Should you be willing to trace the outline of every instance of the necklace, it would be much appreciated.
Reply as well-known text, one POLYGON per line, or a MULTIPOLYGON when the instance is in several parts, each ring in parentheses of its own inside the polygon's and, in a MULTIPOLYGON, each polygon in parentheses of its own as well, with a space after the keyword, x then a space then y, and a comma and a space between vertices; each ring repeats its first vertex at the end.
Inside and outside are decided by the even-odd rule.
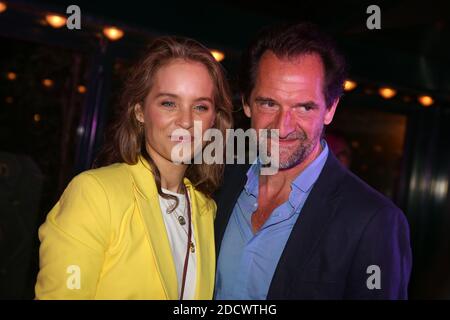
POLYGON ((188 243, 186 250, 185 261, 183 271, 182 283, 180 296, 180 300, 183 300, 184 295, 185 283, 186 283, 187 271, 189 260, 189 251, 195 250, 195 249, 191 240, 192 236, 191 219, 191 213, 190 204, 187 187, 185 186, 186 205, 188 209, 188 230, 187 245, 188 243))
MULTIPOLYGON (((166 213, 169 214, 173 213, 176 217, 178 222, 181 226, 184 226, 186 223, 185 217, 186 211, 186 203, 183 210, 183 213, 180 215, 178 214, 176 209, 174 208, 174 204, 171 205, 166 209, 166 213)), ((184 231, 184 228, 183 229, 184 231)))
MULTIPOLYGON (((183 209, 183 213, 180 215, 174 207, 175 204, 171 204, 166 210, 167 215, 168 214, 174 214, 181 228, 185 233, 189 240, 189 248, 191 253, 195 253, 195 246, 193 242, 190 238, 189 235, 189 231, 188 231, 183 227, 186 225, 186 221, 185 217, 187 209, 190 217, 190 205, 189 196, 186 188, 185 194, 185 197, 186 201, 183 209)), ((188 229, 190 229, 190 225, 189 224, 188 229)))

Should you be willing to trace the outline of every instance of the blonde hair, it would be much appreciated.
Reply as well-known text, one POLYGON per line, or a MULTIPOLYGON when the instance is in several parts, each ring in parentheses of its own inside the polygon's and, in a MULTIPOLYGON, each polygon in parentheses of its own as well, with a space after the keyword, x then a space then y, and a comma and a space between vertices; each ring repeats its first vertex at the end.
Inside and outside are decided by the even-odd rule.
MULTIPOLYGON (((176 199, 176 197, 168 195, 162 192, 161 187, 160 173, 154 162, 148 154, 145 147, 145 136, 143 128, 135 117, 135 104, 144 105, 144 101, 152 86, 152 81, 158 69, 174 59, 180 59, 202 63, 207 69, 214 83, 214 104, 216 116, 213 128, 219 129, 225 138, 226 129, 232 128, 232 101, 229 86, 222 66, 214 59, 209 50, 198 42, 192 39, 180 37, 165 36, 154 39, 150 44, 146 53, 143 57, 131 70, 126 80, 120 102, 118 116, 109 128, 108 139, 94 162, 95 167, 103 166, 118 162, 124 162, 128 164, 136 164, 141 154, 146 159, 152 169, 159 194, 165 198, 176 199)), ((186 171, 186 176, 198 190, 209 196, 219 187, 223 173, 223 164, 208 165, 209 164, 191 164, 186 171)))

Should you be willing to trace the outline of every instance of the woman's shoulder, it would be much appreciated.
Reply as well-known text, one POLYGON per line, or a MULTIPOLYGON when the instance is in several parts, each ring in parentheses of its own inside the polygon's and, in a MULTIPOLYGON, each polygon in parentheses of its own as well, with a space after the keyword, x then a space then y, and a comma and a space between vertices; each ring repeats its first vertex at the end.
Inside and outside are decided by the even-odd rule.
POLYGON ((89 175, 94 177, 102 181, 111 181, 116 182, 114 181, 126 179, 130 175, 128 169, 129 165, 125 163, 115 163, 110 165, 88 170, 81 173, 81 175, 89 175))
POLYGON ((82 187, 91 188, 101 188, 107 194, 126 194, 128 189, 131 193, 132 187, 132 182, 129 171, 127 168, 130 165, 123 163, 115 163, 115 164, 88 170, 81 173, 74 177, 70 184, 76 184, 82 187))
POLYGON ((198 190, 197 191, 194 186, 193 191, 195 194, 200 212, 200 213, 205 214, 212 214, 215 218, 215 215, 217 207, 215 201, 209 196, 198 190))

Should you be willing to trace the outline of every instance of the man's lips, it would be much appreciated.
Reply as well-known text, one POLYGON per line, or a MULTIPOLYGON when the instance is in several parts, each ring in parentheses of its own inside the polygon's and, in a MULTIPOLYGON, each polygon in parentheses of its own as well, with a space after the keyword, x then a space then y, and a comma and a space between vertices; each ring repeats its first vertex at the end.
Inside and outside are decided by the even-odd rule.
POLYGON ((282 145, 288 145, 296 143, 300 140, 296 139, 274 139, 274 142, 279 144, 282 145))
POLYGON ((290 143, 298 141, 298 139, 279 139, 278 141, 281 143, 290 143))

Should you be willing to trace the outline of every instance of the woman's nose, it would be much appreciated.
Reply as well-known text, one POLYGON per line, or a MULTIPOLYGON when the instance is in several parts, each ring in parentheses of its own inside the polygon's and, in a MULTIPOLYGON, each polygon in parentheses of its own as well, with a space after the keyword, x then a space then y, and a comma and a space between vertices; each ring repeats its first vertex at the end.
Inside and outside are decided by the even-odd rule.
POLYGON ((192 127, 193 125, 193 119, 192 110, 188 109, 186 110, 180 110, 179 117, 178 115, 177 125, 185 129, 188 129, 192 127))

